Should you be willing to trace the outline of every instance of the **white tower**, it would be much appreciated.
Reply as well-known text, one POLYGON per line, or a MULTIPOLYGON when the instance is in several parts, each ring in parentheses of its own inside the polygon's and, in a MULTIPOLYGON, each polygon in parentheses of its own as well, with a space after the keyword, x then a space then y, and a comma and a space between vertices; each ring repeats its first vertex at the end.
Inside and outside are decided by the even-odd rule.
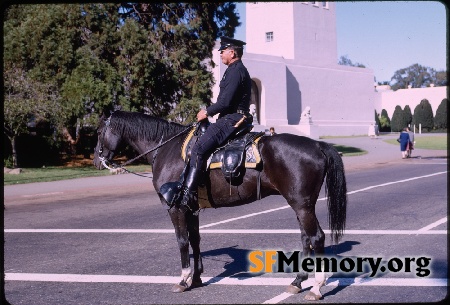
POLYGON ((277 56, 293 60, 297 63, 316 66, 325 66, 337 64, 336 10, 334 2, 246 2, 246 52, 251 53, 277 56))

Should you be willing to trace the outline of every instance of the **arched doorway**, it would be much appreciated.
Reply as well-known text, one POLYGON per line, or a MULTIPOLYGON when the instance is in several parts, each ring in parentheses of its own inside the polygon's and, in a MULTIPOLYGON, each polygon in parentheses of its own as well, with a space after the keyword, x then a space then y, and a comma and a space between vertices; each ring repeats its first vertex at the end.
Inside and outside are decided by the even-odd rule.
POLYGON ((250 112, 253 116, 253 124, 255 125, 259 125, 260 123, 260 96, 258 87, 255 81, 253 79, 252 82, 251 92, 250 107, 250 112))

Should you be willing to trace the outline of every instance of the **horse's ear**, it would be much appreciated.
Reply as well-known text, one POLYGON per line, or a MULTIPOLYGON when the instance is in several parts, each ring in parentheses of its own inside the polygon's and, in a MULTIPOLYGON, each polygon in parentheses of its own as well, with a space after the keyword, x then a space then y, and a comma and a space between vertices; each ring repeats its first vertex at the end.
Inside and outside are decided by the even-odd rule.
POLYGON ((104 121, 105 120, 111 116, 111 114, 115 111, 110 107, 107 106, 103 108, 101 117, 104 121))

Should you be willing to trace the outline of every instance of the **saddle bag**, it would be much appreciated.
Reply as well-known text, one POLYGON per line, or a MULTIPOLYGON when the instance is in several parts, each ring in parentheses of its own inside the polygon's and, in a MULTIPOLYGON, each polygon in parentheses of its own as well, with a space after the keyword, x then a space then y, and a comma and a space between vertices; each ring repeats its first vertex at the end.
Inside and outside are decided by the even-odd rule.
POLYGON ((231 183, 236 179, 239 178, 245 174, 244 156, 246 156, 245 151, 246 145, 249 144, 245 141, 233 141, 229 145, 225 147, 223 154, 222 161, 222 171, 226 180, 231 183))

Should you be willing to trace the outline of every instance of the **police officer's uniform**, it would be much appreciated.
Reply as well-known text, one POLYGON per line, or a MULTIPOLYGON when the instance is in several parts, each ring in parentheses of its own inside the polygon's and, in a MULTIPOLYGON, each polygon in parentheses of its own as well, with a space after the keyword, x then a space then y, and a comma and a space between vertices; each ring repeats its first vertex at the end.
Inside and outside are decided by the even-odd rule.
MULTIPOLYGON (((251 93, 251 78, 246 68, 240 59, 239 59, 228 65, 220 83, 220 92, 216 103, 206 108, 207 115, 212 116, 219 114, 216 123, 210 124, 203 135, 198 140, 192 149, 189 163, 183 183, 183 187, 180 198, 182 198, 181 204, 188 205, 192 208, 196 207, 197 196, 196 195, 199 177, 204 170, 205 162, 214 149, 225 143, 238 128, 239 123, 246 123, 251 122, 252 117, 249 113, 249 109, 251 93)), ((226 37, 221 37, 221 46, 219 52, 231 46, 238 47, 243 47, 244 42, 226 37)))

